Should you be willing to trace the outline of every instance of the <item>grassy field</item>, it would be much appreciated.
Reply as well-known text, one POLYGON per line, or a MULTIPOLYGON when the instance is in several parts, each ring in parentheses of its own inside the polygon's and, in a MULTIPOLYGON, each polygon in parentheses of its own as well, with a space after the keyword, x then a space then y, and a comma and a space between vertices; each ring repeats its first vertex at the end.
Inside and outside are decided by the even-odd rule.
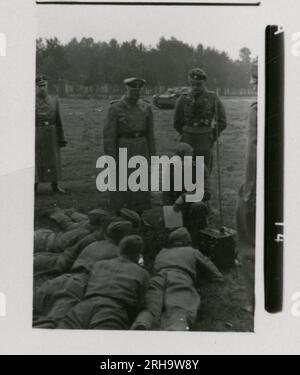
MULTIPOLYGON (((69 208, 74 207, 83 212, 98 207, 108 207, 107 194, 98 192, 96 188, 95 181, 97 175, 96 162, 97 158, 103 154, 102 133, 105 115, 109 102, 107 100, 61 99, 63 114, 65 134, 68 144, 66 148, 62 149, 63 187, 69 190, 69 194, 63 196, 52 193, 48 184, 41 185, 35 201, 35 228, 49 227, 48 214, 53 207, 69 208)), ((228 126, 222 135, 220 141, 222 188, 223 208, 225 225, 235 229, 235 209, 238 191, 243 177, 247 120, 251 98, 227 98, 223 100, 228 118, 228 126)), ((242 310, 245 300, 245 293, 243 279, 240 268, 235 268, 225 274, 225 283, 221 285, 214 285, 204 282, 201 288, 202 306, 195 329, 201 331, 253 331, 253 321, 252 316, 242 310)), ((173 110, 159 110, 154 108, 154 115, 157 149, 159 154, 169 155, 173 154, 178 137, 172 126, 173 110)), ((211 210, 211 220, 214 225, 219 225, 218 217, 216 167, 214 162, 211 184, 212 195, 211 210)), ((147 214, 148 220, 155 224, 159 223, 161 211, 159 194, 153 194, 153 210, 147 214)))

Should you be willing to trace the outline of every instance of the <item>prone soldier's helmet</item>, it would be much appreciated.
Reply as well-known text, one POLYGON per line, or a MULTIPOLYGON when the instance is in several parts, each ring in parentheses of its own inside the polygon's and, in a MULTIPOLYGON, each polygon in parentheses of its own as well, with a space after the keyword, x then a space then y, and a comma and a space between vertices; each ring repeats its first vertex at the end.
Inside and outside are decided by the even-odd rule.
POLYGON ((188 73, 189 80, 192 82, 194 81, 197 82, 202 81, 206 81, 207 79, 207 75, 205 71, 203 69, 199 68, 192 68, 188 73))

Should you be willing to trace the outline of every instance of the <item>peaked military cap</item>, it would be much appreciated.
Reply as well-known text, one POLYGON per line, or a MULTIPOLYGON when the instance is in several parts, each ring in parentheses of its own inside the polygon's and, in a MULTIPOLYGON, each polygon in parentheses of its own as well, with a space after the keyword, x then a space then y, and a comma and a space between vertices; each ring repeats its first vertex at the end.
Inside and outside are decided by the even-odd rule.
POLYGON ((38 86, 42 86, 46 84, 47 82, 47 78, 43 75, 37 75, 36 80, 36 85, 38 86))
POLYGON ((194 68, 190 70, 188 74, 190 78, 191 79, 197 81, 203 81, 207 79, 207 76, 205 71, 199 68, 194 68))
POLYGON ((144 79, 136 77, 130 77, 132 78, 128 78, 124 79, 124 84, 130 87, 135 88, 142 88, 146 83, 146 81, 144 79))

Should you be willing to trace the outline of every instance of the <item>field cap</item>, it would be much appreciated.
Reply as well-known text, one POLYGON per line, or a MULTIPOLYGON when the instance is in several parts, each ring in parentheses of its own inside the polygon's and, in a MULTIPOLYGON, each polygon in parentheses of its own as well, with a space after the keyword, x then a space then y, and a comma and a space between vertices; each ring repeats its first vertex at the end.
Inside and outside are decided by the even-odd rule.
POLYGON ((122 208, 120 211, 120 215, 124 220, 129 221, 133 224, 134 227, 139 227, 141 224, 141 219, 140 215, 136 212, 127 208, 122 208))
POLYGON ((189 233, 185 227, 181 227, 170 233, 168 239, 168 243, 169 247, 174 246, 179 246, 177 245, 185 246, 189 245, 191 242, 191 237, 189 233))
POLYGON ((124 84, 132 88, 142 88, 146 83, 146 81, 144 79, 136 77, 130 77, 132 78, 127 78, 123 80, 124 84))
POLYGON ((194 68, 190 70, 188 74, 189 78, 194 81, 205 81, 207 79, 207 75, 205 71, 199 68, 194 68))

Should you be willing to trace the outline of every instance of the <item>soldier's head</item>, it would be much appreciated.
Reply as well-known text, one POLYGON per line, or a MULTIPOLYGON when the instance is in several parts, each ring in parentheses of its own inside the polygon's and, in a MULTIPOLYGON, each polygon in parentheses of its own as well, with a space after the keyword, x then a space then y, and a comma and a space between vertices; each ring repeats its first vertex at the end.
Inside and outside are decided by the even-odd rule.
POLYGON ((39 97, 44 98, 47 96, 48 92, 48 85, 46 77, 43 75, 37 75, 36 80, 36 95, 39 97))
POLYGON ((193 93, 200 93, 206 88, 206 84, 207 76, 204 70, 203 70, 199 68, 194 68, 190 70, 188 74, 188 78, 189 84, 191 85, 193 93))
POLYGON ((119 246, 120 250, 120 255, 121 255, 129 259, 134 263, 138 263, 138 262, 143 251, 143 246, 144 248, 142 237, 141 237, 137 235, 131 235, 124 237, 120 242, 119 246))
POLYGON ((138 100, 139 99, 141 90, 144 86, 146 82, 144 79, 135 77, 130 77, 132 78, 126 78, 124 81, 125 86, 126 84, 126 96, 131 102, 136 103, 138 100))
POLYGON ((168 239, 168 248, 179 247, 183 246, 183 247, 191 245, 192 242, 191 237, 189 233, 185 227, 181 227, 170 233, 168 239))
POLYGON ((251 76, 250 83, 255 91, 257 90, 258 78, 258 69, 257 62, 254 62, 251 66, 251 76))
POLYGON ((134 232, 138 234, 141 228, 142 220, 140 216, 136 211, 128 209, 129 208, 122 208, 119 212, 120 217, 124 220, 129 221, 132 223, 134 232))

